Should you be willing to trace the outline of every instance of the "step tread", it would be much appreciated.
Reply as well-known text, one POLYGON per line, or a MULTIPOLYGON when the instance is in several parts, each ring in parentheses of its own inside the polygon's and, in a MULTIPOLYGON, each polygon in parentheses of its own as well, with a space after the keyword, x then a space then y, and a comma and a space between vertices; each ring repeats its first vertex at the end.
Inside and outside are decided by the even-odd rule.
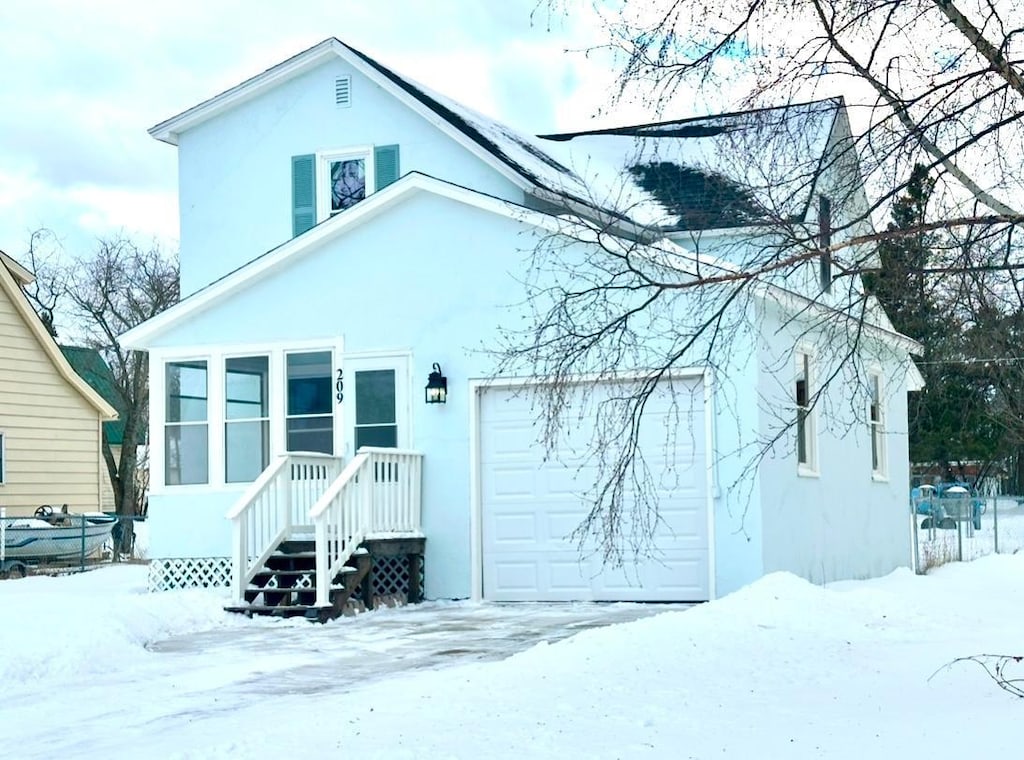
MULTIPOLYGON (((315 575, 315 568, 308 570, 284 570, 280 571, 270 570, 262 571, 253 576, 254 581, 257 578, 290 577, 298 577, 315 575)), ((358 568, 345 566, 339 570, 336 574, 342 576, 354 574, 359 572, 358 568)))
MULTIPOLYGON (((246 589, 246 593, 253 594, 261 594, 265 592, 269 594, 288 594, 292 593, 307 594, 316 594, 316 589, 310 586, 301 586, 297 588, 284 589, 268 588, 264 586, 251 586, 246 589)), ((344 591, 347 587, 343 585, 335 584, 328 590, 333 591, 344 591)))
POLYGON ((309 609, 318 609, 313 605, 235 605, 225 606, 224 610, 230 612, 260 614, 269 614, 295 612, 300 614, 304 613, 309 609))

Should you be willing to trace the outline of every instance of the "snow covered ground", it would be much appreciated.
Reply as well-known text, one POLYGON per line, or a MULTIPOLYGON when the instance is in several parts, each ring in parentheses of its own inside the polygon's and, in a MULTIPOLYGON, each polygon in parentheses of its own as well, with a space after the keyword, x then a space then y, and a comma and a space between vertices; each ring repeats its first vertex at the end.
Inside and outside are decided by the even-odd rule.
MULTIPOLYGON (((322 626, 231 617, 221 611, 222 592, 198 591, 146 595, 144 567, 110 567, 80 576, 0 582, 0 738, 3 755, 21 758, 250 758, 355 756, 397 758, 944 758, 1021 756, 1018 726, 1024 703, 1001 691, 973 663, 944 667, 955 658, 985 652, 1024 654, 1024 555, 1000 555, 943 567, 922 578, 903 570, 882 579, 819 588, 788 574, 775 574, 717 602, 578 633, 495 661, 456 656, 476 640, 543 634, 557 609, 453 603, 375 613, 322 626), (414 651, 434 653, 434 668, 398 666, 414 651), (351 674, 368 655, 397 664, 351 674), (353 652, 350 666, 338 653, 353 652)), ((629 617, 628 606, 616 605, 599 614, 629 617)), ((567 620, 598 614, 580 607, 567 620)))

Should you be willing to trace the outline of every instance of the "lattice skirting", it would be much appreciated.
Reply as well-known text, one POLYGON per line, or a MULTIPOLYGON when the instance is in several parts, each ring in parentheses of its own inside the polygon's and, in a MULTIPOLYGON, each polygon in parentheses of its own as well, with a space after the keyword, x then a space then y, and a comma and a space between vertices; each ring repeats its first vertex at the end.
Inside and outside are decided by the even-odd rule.
POLYGON ((231 581, 232 561, 230 557, 206 557, 202 558, 168 558, 151 560, 149 566, 149 591, 162 591, 191 588, 228 587, 231 581))
MULTIPOLYGON (((410 589, 410 581, 408 567, 408 558, 404 556, 391 557, 379 556, 373 556, 373 587, 371 592, 375 603, 394 603, 405 604, 408 600, 410 589)), ((418 588, 422 591, 424 587, 424 574, 423 570, 425 563, 420 562, 420 575, 418 588)))

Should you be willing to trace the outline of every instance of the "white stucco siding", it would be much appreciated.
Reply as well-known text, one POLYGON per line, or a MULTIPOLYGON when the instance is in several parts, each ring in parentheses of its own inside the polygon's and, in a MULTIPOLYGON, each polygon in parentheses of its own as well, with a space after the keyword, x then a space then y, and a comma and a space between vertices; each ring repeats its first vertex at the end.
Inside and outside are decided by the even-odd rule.
MULTIPOLYGON (((466 597, 470 594, 469 495, 469 379, 489 375, 494 362, 484 349, 495 344, 498 325, 517 326, 520 295, 510 271, 522 272, 527 251, 536 244, 532 232, 523 224, 424 193, 404 201, 385 214, 293 260, 288 266, 225 299, 161 337, 154 352, 154 372, 162 371, 157 358, 181 350, 192 356, 203 356, 204 347, 230 346, 236 352, 269 344, 343 339, 345 354, 373 351, 412 351, 411 425, 413 446, 426 454, 423 478, 423 528, 427 537, 427 594, 431 597, 466 597), (434 361, 440 363, 448 379, 449 399, 445 406, 423 404, 423 387, 434 361)), ((244 488, 223 488, 198 500, 193 495, 212 490, 193 486, 170 488, 160 485, 160 462, 155 462, 150 512, 153 522, 152 556, 230 556, 229 529, 223 514, 244 488)), ((160 399, 153 399, 153 440, 162 440, 160 399)))
POLYGON ((383 89, 358 73, 341 60, 326 63, 181 134, 178 149, 182 294, 186 295, 292 237, 291 157, 358 146, 399 144, 401 174, 418 171, 498 197, 521 202, 524 194, 512 182, 383 89), (352 106, 339 108, 334 101, 335 79, 340 76, 351 76, 352 106))
MULTIPOLYGON (((158 337, 153 348, 153 372, 161 372, 163 358, 256 351, 267 345, 342 341, 345 356, 367 352, 393 351, 411 353, 411 446, 425 453, 423 527, 428 539, 427 594, 432 597, 462 597, 470 595, 470 417, 469 380, 489 377, 495 362, 488 349, 495 346, 500 327, 514 329, 524 325, 522 277, 540 233, 526 224, 425 192, 404 199, 385 214, 291 260, 285 267, 222 299, 158 337), (445 406, 423 404, 423 386, 433 363, 438 361, 448 379, 449 397, 445 406)), ((150 512, 154 524, 153 556, 225 556, 231 553, 224 513, 244 488, 219 486, 164 487, 159 459, 155 454, 150 512)), ((741 431, 734 415, 756 416, 756 398, 749 390, 757 378, 750 333, 738 331, 727 359, 719 363, 710 404, 713 437, 729 455, 713 455, 715 482, 731 486, 742 478, 745 461, 735 453, 752 443, 753 422, 741 431)), ((749 488, 715 487, 713 554, 719 558, 715 586, 724 594, 761 575, 759 494, 749 488)), ((153 441, 162 441, 162 398, 152 399, 153 441)))
MULTIPOLYGON (((910 525, 907 512, 909 483, 905 369, 898 354, 865 339, 857 361, 847 363, 814 408, 817 474, 800 474, 796 459, 796 431, 788 429, 760 464, 761 507, 763 518, 764 572, 787 570, 819 583, 843 579, 876 577, 908 564, 910 556, 910 525), (873 474, 868 411, 867 375, 872 371, 878 371, 884 380, 886 472, 884 479, 873 474)), ((840 333, 800 332, 792 326, 782 326, 778 307, 765 308, 761 358, 761 424, 763 437, 775 435, 780 425, 795 417, 795 348, 808 351, 812 357, 811 394, 841 361, 840 333)))

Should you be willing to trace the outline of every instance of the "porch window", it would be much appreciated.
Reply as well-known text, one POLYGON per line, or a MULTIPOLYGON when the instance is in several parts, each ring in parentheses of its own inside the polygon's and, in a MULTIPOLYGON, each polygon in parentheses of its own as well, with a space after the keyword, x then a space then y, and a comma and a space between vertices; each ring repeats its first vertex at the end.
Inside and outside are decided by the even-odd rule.
POLYGON ((395 369, 355 371, 355 445, 356 451, 363 446, 392 447, 397 447, 396 390, 395 369))
POLYGON ((165 481, 167 485, 204 484, 209 480, 208 425, 208 380, 207 361, 170 362, 165 365, 166 411, 165 434, 165 481))
POLYGON ((227 358, 225 364, 225 482, 250 482, 256 479, 269 463, 269 360, 267 356, 227 358))
POLYGON ((798 466, 801 471, 812 472, 816 469, 816 441, 812 403, 813 392, 811 384, 813 380, 812 369, 812 358, 808 353, 796 352, 796 363, 795 397, 796 405, 796 443, 798 466))
POLYGON ((884 410, 881 379, 880 375, 872 373, 869 377, 869 391, 870 395, 869 414, 869 420, 871 440, 872 468, 873 475, 881 477, 886 476, 885 429, 884 410))
POLYGON ((331 351, 288 353, 286 362, 287 374, 287 401, 286 424, 287 450, 292 451, 317 452, 333 455, 332 355, 331 351))

